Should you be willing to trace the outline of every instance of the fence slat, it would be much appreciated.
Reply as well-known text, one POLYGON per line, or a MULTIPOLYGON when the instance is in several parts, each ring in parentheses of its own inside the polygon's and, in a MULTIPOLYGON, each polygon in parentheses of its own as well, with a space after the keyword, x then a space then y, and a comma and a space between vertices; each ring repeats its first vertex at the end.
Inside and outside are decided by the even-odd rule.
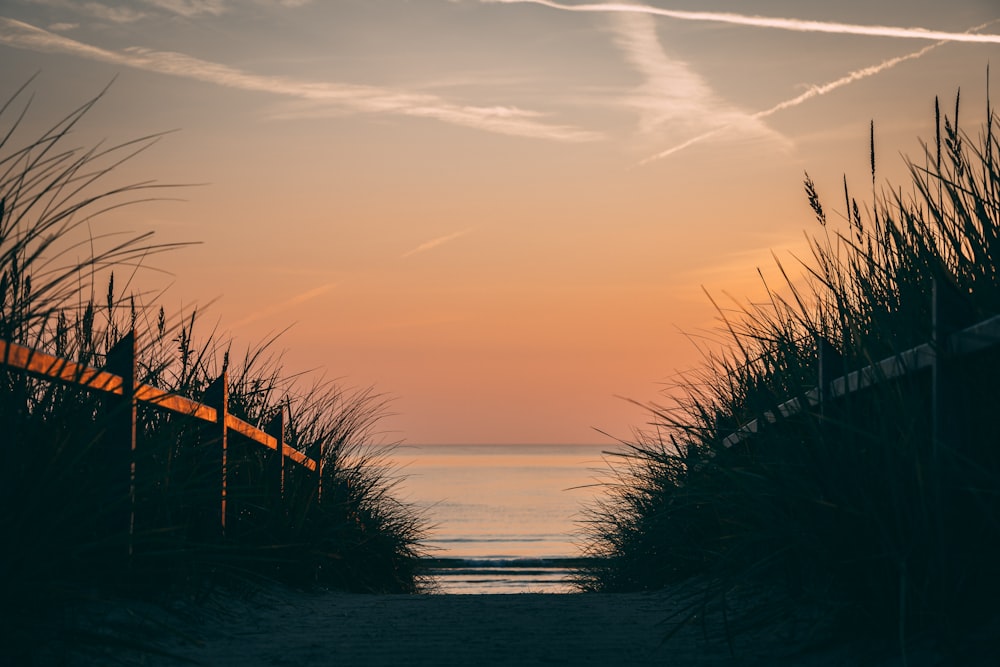
POLYGON ((224 537, 226 529, 228 516, 227 507, 227 500, 228 450, 227 443, 228 425, 227 421, 228 401, 228 380, 226 371, 206 389, 205 396, 208 405, 216 410, 217 418, 215 424, 208 424, 204 427, 208 443, 215 446, 216 450, 215 463, 220 482, 220 487, 221 492, 216 501, 217 525, 224 537))
MULTIPOLYGON (((112 395, 109 401, 111 408, 111 424, 107 445, 113 466, 120 467, 120 471, 113 473, 115 480, 122 478, 121 490, 127 490, 127 505, 124 510, 121 523, 127 530, 128 539, 127 552, 129 559, 133 557, 136 513, 136 451, 137 447, 136 354, 136 338, 133 330, 124 335, 107 353, 106 368, 120 378, 121 395, 112 395)), ((116 496, 112 490, 112 497, 116 496)))
POLYGON ((817 341, 818 363, 818 394, 821 412, 825 417, 827 410, 828 404, 832 397, 832 384, 835 379, 843 376, 845 371, 844 358, 827 338, 819 336, 817 341))
POLYGON ((283 499, 285 494, 285 467, 284 442, 285 414, 284 407, 281 407, 277 415, 271 421, 265 429, 269 434, 275 438, 276 444, 276 455, 272 457, 271 469, 267 475, 276 482, 280 500, 283 499))
POLYGON ((0 340, 0 358, 6 367, 25 371, 30 374, 65 383, 75 384, 93 390, 118 395, 122 394, 122 378, 114 373, 92 368, 50 355, 30 348, 0 340))
POLYGON ((284 455, 289 459, 298 463, 310 471, 317 471, 317 462, 303 453, 295 449, 286 443, 283 446, 284 455))
POLYGON ((278 446, 276 438, 265 431, 261 430, 231 414, 227 413, 225 417, 227 427, 229 431, 233 431, 244 437, 270 449, 277 450, 278 446))
POLYGON ((142 385, 136 388, 136 397, 137 401, 165 411, 169 411, 208 422, 213 423, 217 421, 216 409, 190 399, 180 396, 146 385, 142 385))

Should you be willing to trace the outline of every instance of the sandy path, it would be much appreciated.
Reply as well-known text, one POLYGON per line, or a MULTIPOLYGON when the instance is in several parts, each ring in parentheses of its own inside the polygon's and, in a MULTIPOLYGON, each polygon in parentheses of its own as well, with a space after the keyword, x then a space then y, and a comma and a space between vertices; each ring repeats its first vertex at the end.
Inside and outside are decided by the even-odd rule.
MULTIPOLYGON (((858 651, 832 647, 820 652, 796 653, 784 636, 775 631, 739 636, 732 656, 719 623, 709 624, 708 635, 699 622, 685 625, 667 642, 662 641, 672 626, 665 621, 677 608, 665 594, 369 595, 310 593, 274 589, 245 596, 218 593, 206 602, 182 606, 167 614, 162 608, 114 605, 87 612, 88 624, 118 637, 126 636, 168 652, 170 656, 139 654, 109 644, 86 657, 76 654, 58 664, 83 665, 139 664, 154 667, 193 664, 230 667, 325 665, 370 666, 393 665, 671 665, 679 667, 738 665, 758 667, 766 665, 824 667, 861 664, 883 666, 904 664, 894 652, 864 650, 864 659, 858 662, 858 651)), ((932 654, 911 655, 910 667, 939 664, 932 654)))
POLYGON ((152 643, 173 656, 137 655, 114 646, 101 649, 97 655, 69 661, 80 664, 143 664, 148 666, 198 664, 226 667, 313 665, 706 665, 758 664, 730 659, 724 642, 708 642, 694 626, 664 645, 672 604, 663 594, 607 595, 603 594, 429 595, 359 595, 279 590, 249 596, 217 595, 207 602, 166 613, 156 607, 112 606, 88 616, 95 626, 152 643))
POLYGON ((367 596, 331 595, 311 597, 307 610, 295 603, 284 603, 257 615, 246 625, 226 623, 227 632, 209 643, 210 664, 244 667, 246 659, 223 657, 229 654, 253 655, 260 665, 338 664, 343 665, 554 665, 665 664, 670 650, 658 645, 665 631, 658 624, 665 615, 663 601, 654 597, 525 595, 477 596, 367 596), (284 636, 275 638, 272 628, 284 628, 284 636))

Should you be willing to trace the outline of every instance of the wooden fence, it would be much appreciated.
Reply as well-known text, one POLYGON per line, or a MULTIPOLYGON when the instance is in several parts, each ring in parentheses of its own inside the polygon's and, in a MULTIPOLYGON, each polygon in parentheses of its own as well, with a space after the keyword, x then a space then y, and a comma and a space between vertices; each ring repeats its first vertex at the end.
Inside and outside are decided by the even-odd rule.
POLYGON ((961 428, 957 418, 957 405, 961 400, 963 382, 957 367, 960 358, 1000 346, 1000 316, 995 316, 967 326, 963 299, 936 280, 932 292, 932 341, 909 349, 855 371, 845 373, 842 360, 831 343, 822 338, 817 341, 818 353, 818 385, 803 395, 781 403, 777 408, 742 426, 725 438, 723 443, 728 449, 759 432, 763 422, 770 424, 810 409, 819 408, 822 414, 829 403, 877 384, 929 369, 931 373, 932 438, 936 456, 942 446, 954 446, 961 428))
POLYGON ((227 523, 231 522, 231 503, 227 503, 229 492, 227 486, 230 469, 228 442, 232 433, 276 452, 270 471, 279 494, 285 494, 288 461, 310 472, 316 484, 317 499, 321 501, 323 452, 316 461, 284 442, 285 420, 284 410, 262 430, 228 412, 228 380, 225 372, 207 388, 203 403, 137 382, 136 337, 131 330, 108 352, 104 369, 93 368, 0 339, 0 366, 50 381, 71 385, 108 397, 112 406, 108 416, 109 444, 119 449, 111 459, 122 463, 121 479, 128 479, 128 517, 123 517, 120 528, 127 526, 131 544, 135 529, 136 485, 137 409, 140 404, 202 422, 207 436, 206 441, 216 448, 213 467, 219 477, 218 492, 212 503, 219 534, 225 535, 227 523))

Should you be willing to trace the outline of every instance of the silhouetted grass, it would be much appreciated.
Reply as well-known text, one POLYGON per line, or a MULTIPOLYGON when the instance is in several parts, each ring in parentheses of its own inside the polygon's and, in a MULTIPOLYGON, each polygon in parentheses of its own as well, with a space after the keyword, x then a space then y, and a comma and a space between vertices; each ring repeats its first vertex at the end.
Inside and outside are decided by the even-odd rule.
POLYGON ((150 182, 106 187, 113 170, 157 140, 157 134, 105 148, 65 148, 70 133, 103 95, 103 91, 39 137, 17 147, 18 131, 28 109, 25 86, 0 107, 7 130, 0 138, 0 338, 94 367, 104 367, 111 347, 129 330, 137 331, 137 381, 200 401, 223 371, 229 376, 229 412, 263 429, 282 411, 285 415, 284 442, 315 459, 324 458, 321 503, 315 476, 287 461, 283 495, 272 452, 230 433, 228 489, 231 519, 222 537, 216 512, 220 495, 217 438, 192 419, 139 404, 135 461, 135 526, 130 535, 128 457, 114 431, 118 407, 111 401, 77 386, 57 384, 0 368, 0 440, 4 444, 0 475, 0 531, 6 538, 0 553, 0 595, 4 619, 0 652, 19 660, 40 643, 49 641, 66 600, 100 594, 159 596, 170 592, 199 590, 223 580, 258 578, 356 591, 412 592, 419 586, 416 571, 424 519, 392 496, 393 474, 373 447, 387 400, 371 389, 347 390, 329 381, 306 386, 303 378, 285 375, 269 340, 238 357, 217 330, 199 335, 197 313, 169 319, 162 308, 116 286, 116 275, 129 275, 153 254, 174 246, 154 243, 149 235, 117 236, 99 232, 100 213, 145 200, 163 186, 150 182), (97 280, 108 281, 100 296, 94 295, 97 280))
POLYGON ((780 288, 768 288, 769 300, 719 311, 728 344, 706 353, 703 367, 685 378, 670 394, 676 406, 652 406, 654 431, 641 433, 611 460, 616 480, 591 511, 585 530, 591 562, 577 573, 582 590, 621 591, 657 589, 695 580, 700 582, 692 608, 742 597, 745 616, 769 621, 803 607, 818 611, 817 622, 828 630, 896 638, 904 651, 909 638, 926 632, 944 640, 958 636, 968 626, 995 616, 1000 584, 1000 424, 996 420, 1000 353, 994 350, 960 360, 954 431, 943 441, 933 438, 930 370, 892 380, 763 427, 759 433, 727 448, 723 441, 740 427, 817 387, 820 340, 839 355, 835 375, 862 368, 932 339, 932 283, 950 293, 957 324, 963 326, 1000 313, 1000 195, 999 144, 992 107, 979 136, 971 137, 958 128, 959 100, 952 116, 937 115, 937 133, 922 162, 909 163, 913 190, 877 189, 875 154, 872 149, 872 202, 859 205, 844 181, 843 224, 831 222, 807 174, 804 189, 822 230, 811 239, 812 255, 803 280, 786 279, 780 288))

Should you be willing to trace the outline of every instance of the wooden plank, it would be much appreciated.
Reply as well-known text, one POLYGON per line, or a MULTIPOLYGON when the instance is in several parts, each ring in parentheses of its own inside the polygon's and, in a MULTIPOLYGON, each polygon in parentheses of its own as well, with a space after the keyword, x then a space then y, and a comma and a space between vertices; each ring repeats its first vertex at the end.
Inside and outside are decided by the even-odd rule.
MULTIPOLYGON (((68 384, 74 384, 99 392, 121 396, 123 392, 122 377, 111 372, 82 365, 0 339, 0 364, 44 378, 68 384)), ((216 422, 216 411, 212 408, 182 396, 176 395, 148 385, 138 385, 135 391, 136 401, 209 422, 216 422)))
POLYGON ((228 429, 269 448, 273 450, 277 450, 277 442, 276 438, 231 414, 226 414, 226 425, 228 429))
POLYGON ((958 355, 966 355, 981 351, 1000 344, 1000 316, 996 316, 966 328, 952 335, 950 343, 952 353, 958 355))
POLYGON ((317 471, 317 466, 316 461, 307 456, 303 453, 295 449, 287 444, 283 444, 283 453, 285 457, 303 466, 311 471, 317 471))
POLYGON ((923 344, 864 368, 857 371, 853 371, 842 377, 832 380, 830 393, 831 397, 841 397, 867 388, 882 381, 891 380, 921 370, 930 368, 934 362, 934 354, 930 344, 923 344))
POLYGON ((25 371, 31 374, 60 382, 79 385, 95 391, 118 395, 122 395, 122 378, 110 372, 89 367, 50 355, 16 344, 0 340, 0 364, 12 368, 25 371))
MULTIPOLYGON (((277 450, 278 443, 275 437, 230 414, 226 414, 226 424, 228 429, 271 449, 277 450)), ((316 461, 288 444, 281 443, 283 456, 305 467, 311 471, 316 471, 317 467, 316 461)))
POLYGON ((217 413, 214 408, 185 397, 173 394, 148 385, 142 385, 136 388, 136 397, 137 401, 150 405, 156 408, 177 413, 186 416, 195 418, 206 422, 213 423, 217 422, 217 413))

